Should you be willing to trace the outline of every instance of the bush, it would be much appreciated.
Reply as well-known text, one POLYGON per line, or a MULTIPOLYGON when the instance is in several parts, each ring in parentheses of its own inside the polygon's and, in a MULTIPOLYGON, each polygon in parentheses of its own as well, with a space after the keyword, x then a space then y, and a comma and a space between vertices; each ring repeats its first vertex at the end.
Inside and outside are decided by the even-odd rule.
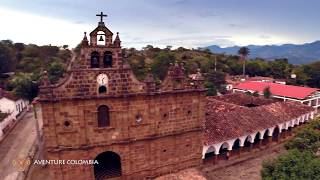
POLYGON ((264 180, 276 180, 280 179, 287 180, 305 180, 309 179, 311 180, 316 179, 320 179, 320 159, 315 156, 314 154, 309 151, 301 151, 294 149, 283 155, 280 155, 278 159, 271 161, 267 161, 263 163, 263 168, 261 172, 262 178, 264 180))
POLYGON ((320 133, 319 131, 312 128, 307 128, 298 132, 295 138, 284 145, 288 149, 297 149, 301 151, 307 150, 309 151, 316 152, 320 146, 319 147, 320 139, 320 133))
POLYGON ((320 120, 315 120, 310 123, 307 127, 303 129, 298 131, 295 138, 289 142, 284 145, 289 151, 285 154, 281 155, 276 159, 263 162, 262 166, 261 175, 263 180, 276 180, 280 179, 287 180, 309 180, 320 179, 320 158, 315 155, 320 147, 320 132, 318 129, 320 126, 320 120))

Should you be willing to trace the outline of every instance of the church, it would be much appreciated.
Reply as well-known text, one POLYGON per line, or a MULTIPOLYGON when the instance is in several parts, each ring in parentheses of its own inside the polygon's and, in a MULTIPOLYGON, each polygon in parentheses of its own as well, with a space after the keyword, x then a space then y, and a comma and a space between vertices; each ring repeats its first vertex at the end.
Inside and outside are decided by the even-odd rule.
POLYGON ((46 74, 41 82, 39 99, 42 110, 45 159, 52 160, 97 160, 99 164, 83 165, 79 166, 67 164, 63 165, 59 164, 48 166, 55 178, 67 180, 76 179, 90 180, 120 177, 122 179, 135 179, 150 178, 182 169, 202 164, 203 138, 205 115, 205 90, 203 86, 203 79, 200 73, 193 79, 186 78, 182 65, 177 63, 169 67, 166 77, 160 85, 156 86, 152 74, 148 74, 144 81, 137 80, 124 56, 121 46, 120 33, 115 34, 107 28, 103 19, 106 15, 102 13, 97 15, 101 18, 97 26, 88 36, 85 32, 81 45, 80 53, 72 63, 65 77, 55 84, 50 84, 46 74))

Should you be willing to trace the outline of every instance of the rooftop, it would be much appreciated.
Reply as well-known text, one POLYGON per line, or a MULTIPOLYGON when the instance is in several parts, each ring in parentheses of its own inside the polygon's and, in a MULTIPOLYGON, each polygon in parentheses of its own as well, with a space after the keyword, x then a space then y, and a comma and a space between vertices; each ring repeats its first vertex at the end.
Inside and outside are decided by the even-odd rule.
POLYGON ((257 131, 272 127, 284 122, 291 120, 314 110, 313 108, 296 102, 279 102, 261 98, 249 96, 244 94, 232 94, 218 97, 207 97, 206 111, 205 134, 205 144, 211 144, 239 137, 253 133, 257 131), (251 102, 255 103, 259 106, 250 108, 242 105, 251 102))
POLYGON ((263 90, 268 87, 269 87, 272 94, 273 95, 281 96, 286 97, 298 99, 304 99, 311 95, 317 91, 319 91, 319 89, 315 88, 304 87, 289 85, 279 84, 277 83, 263 82, 245 81, 247 82, 242 82, 238 84, 238 85, 233 88, 238 89, 245 90, 254 91, 252 92, 258 91, 259 93, 263 93, 263 90))

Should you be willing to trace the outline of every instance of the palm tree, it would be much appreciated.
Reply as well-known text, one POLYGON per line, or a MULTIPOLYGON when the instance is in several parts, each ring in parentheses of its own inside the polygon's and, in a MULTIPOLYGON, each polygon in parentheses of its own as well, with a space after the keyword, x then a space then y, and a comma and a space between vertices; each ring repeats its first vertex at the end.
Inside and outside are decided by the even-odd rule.
POLYGON ((245 64, 247 56, 250 54, 250 49, 247 47, 241 47, 238 52, 238 56, 239 54, 242 61, 243 59, 243 76, 245 79, 245 68, 246 62, 245 64))

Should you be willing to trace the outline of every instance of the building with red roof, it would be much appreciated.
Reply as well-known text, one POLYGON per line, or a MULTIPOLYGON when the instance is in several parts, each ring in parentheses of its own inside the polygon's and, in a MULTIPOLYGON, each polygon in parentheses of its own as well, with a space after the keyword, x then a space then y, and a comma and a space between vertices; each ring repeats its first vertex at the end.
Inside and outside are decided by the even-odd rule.
POLYGON ((272 98, 280 99, 284 101, 296 101, 316 108, 320 106, 320 94, 319 89, 315 88, 304 87, 298 86, 288 85, 276 83, 268 82, 267 82, 246 81, 240 83, 233 88, 233 92, 250 92, 252 93, 257 92, 261 95, 263 95, 264 88, 265 89, 269 87, 271 94, 272 98))

